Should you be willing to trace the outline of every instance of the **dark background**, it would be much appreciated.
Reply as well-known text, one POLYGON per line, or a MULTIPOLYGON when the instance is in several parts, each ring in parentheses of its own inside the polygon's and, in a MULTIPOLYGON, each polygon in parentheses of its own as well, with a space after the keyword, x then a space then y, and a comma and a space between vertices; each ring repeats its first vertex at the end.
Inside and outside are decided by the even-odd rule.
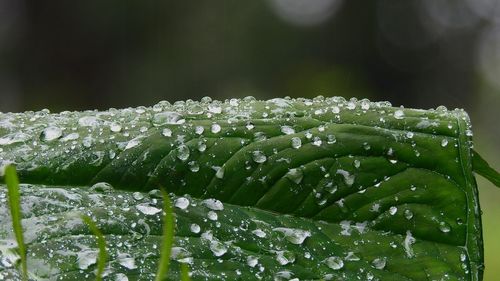
MULTIPOLYGON (((262 99, 279 96, 312 97, 317 95, 368 98, 372 100, 388 100, 397 106, 428 108, 444 105, 450 108, 465 108, 471 116, 474 126, 476 146, 495 167, 499 167, 500 141, 499 113, 500 107, 500 0, 427 0, 411 1, 395 0, 373 1, 350 0, 154 1, 115 0, 111 1, 36 1, 0 0, 0 111, 18 111, 48 109, 54 111, 151 105, 161 100, 199 99, 206 95, 219 99, 251 95, 262 99)), ((500 268, 491 265, 500 264, 500 228, 497 217, 500 212, 500 192, 480 179, 485 225, 487 280, 495 280, 500 274, 500 268)))

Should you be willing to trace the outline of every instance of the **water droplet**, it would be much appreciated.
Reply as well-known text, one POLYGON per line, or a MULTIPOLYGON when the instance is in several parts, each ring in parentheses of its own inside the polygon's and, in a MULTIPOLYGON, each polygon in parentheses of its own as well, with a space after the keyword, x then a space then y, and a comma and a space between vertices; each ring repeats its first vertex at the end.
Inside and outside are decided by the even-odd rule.
POLYGON ((448 144, 448 140, 446 139, 444 139, 441 141, 441 145, 442 147, 446 147, 448 144))
POLYGON ((444 233, 447 233, 451 231, 451 228, 449 224, 443 221, 444 222, 440 222, 439 227, 440 231, 444 233))
POLYGON ((295 262, 295 255, 293 252, 287 251, 276 251, 276 258, 278 262, 282 265, 284 265, 295 262))
POLYGON ((212 124, 211 128, 211 132, 215 134, 220 132, 221 130, 221 126, 218 124, 212 124))
POLYGON ((408 258, 412 258, 414 254, 412 246, 416 241, 416 240, 412 235, 411 231, 408 230, 406 233, 406 236, 404 241, 403 244, 405 251, 406 254, 408 258))
POLYGON ((372 266, 377 269, 381 270, 381 269, 385 268, 386 264, 386 259, 384 258, 375 258, 372 262, 372 266))
POLYGON ((40 138, 42 141, 49 142, 57 139, 61 137, 62 135, 62 129, 58 127, 53 126, 49 126, 43 130, 40 136, 40 138))
POLYGON ((157 113, 153 116, 152 120, 152 124, 155 126, 161 126, 169 124, 176 125, 182 124, 185 123, 185 120, 181 114, 176 112, 168 111, 157 113))
POLYGON ((181 145, 177 147, 177 158, 182 161, 186 161, 189 157, 190 156, 190 152, 189 148, 185 145, 181 145))
POLYGON ((295 132, 295 131, 292 127, 288 126, 281 126, 281 132, 287 135, 292 134, 296 133, 295 132))
POLYGON ((191 172, 195 173, 199 171, 200 169, 200 168, 199 164, 195 161, 190 161, 188 164, 189 168, 191 171, 191 172))
POLYGON ((251 123, 249 123, 245 126, 247 130, 251 130, 254 129, 255 126, 251 123))
POLYGON ((218 216, 217 213, 213 212, 215 211, 210 211, 207 213, 207 217, 211 220, 214 221, 218 220, 218 216))
POLYGON ((226 246, 222 243, 218 241, 211 241, 210 244, 210 249, 215 256, 218 257, 219 257, 225 254, 228 250, 226 246))
POLYGON ((345 258, 345 260, 350 261, 359 261, 360 259, 359 257, 354 254, 354 252, 348 252, 348 253, 345 258))
POLYGON ((327 258, 325 261, 326 265, 330 268, 334 270, 339 270, 343 268, 344 267, 344 263, 342 259, 341 258, 336 256, 334 256, 327 258))
POLYGON ((216 210, 219 211, 224 209, 223 203, 220 201, 216 199, 211 198, 209 199, 203 200, 202 203, 204 205, 208 208, 212 210, 216 210))
POLYGON ((132 195, 132 197, 136 200, 140 200, 144 199, 144 194, 140 192, 134 192, 132 195))
POLYGON ((162 132, 162 135, 166 137, 171 137, 172 135, 172 130, 168 128, 164 128, 162 132))
POLYGON ((212 103, 208 105, 208 111, 215 114, 220 114, 222 112, 222 108, 219 104, 215 103, 212 103))
POLYGON ((472 137, 473 135, 473 134, 472 130, 468 129, 465 131, 466 136, 472 137))
POLYGON ((254 267, 258 264, 258 258, 257 258, 253 256, 248 256, 247 259, 247 265, 253 268, 254 267))
POLYGON ((87 269, 92 265, 96 263, 97 259, 97 253, 96 251, 88 250, 82 250, 84 251, 77 252, 77 258, 78 268, 83 270, 87 269))
POLYGON ((332 144, 336 143, 336 137, 334 135, 330 134, 328 135, 327 136, 327 144, 332 144))
POLYGON ((203 134, 204 130, 204 127, 202 126, 196 126, 195 129, 195 133, 199 135, 203 134))
POLYGON ((252 152, 252 159, 257 163, 262 163, 266 162, 267 158, 265 154, 261 151, 257 150, 252 152))
POLYGON ((92 184, 91 190, 96 192, 100 192, 104 193, 111 192, 113 189, 112 185, 106 182, 99 182, 93 185, 92 184))
POLYGON ((216 171, 216 175, 215 173, 216 178, 223 179, 225 171, 225 168, 224 167, 216 166, 211 167, 216 171))
POLYGON ((277 228, 274 228, 273 231, 281 232, 290 243, 294 244, 299 245, 303 243, 305 239, 311 236, 310 232, 305 230, 292 228, 286 228, 281 227, 277 228))
POLYGON ((395 215, 397 213, 398 209, 397 207, 393 206, 392 205, 389 209, 389 214, 391 215, 395 215))
POLYGON ((413 138, 414 134, 413 132, 407 132, 406 135, 406 137, 410 139, 413 138))
POLYGON ((120 124, 113 122, 109 125, 111 131, 114 132, 120 132, 122 130, 122 126, 120 124))
POLYGON ((197 224, 194 223, 190 225, 190 228, 191 232, 196 233, 196 234, 200 232, 201 230, 200 226, 197 224))
POLYGON ((207 147, 206 143, 202 140, 201 139, 198 143, 198 148, 197 146, 198 151, 203 152, 205 151, 207 147))
POLYGON ((186 198, 184 197, 180 197, 175 200, 174 206, 180 209, 185 209, 190 205, 190 201, 186 198))
POLYGON ((80 136, 79 134, 75 132, 76 133, 71 133, 65 136, 61 139, 61 141, 66 142, 66 141, 70 141, 78 139, 80 136))
POLYGON ((401 110, 396 110, 394 113, 394 117, 397 119, 402 119, 404 116, 405 115, 403 111, 401 110))
POLYGON ((136 269, 137 267, 135 264, 135 259, 128 254, 122 253, 121 252, 118 256, 118 263, 122 266, 128 269, 136 269))
POLYGON ((151 206, 147 203, 143 203, 135 206, 137 210, 138 210, 144 214, 149 215, 154 215, 162 211, 161 209, 151 206))
POLYGON ((404 215, 407 220, 409 220, 413 218, 413 216, 414 216, 412 211, 408 209, 407 208, 404 212, 404 215))
POLYGON ((298 137, 293 137, 291 138, 291 142, 292 148, 293 148, 297 149, 301 147, 302 143, 301 139, 298 137))
POLYGON ((370 107, 370 102, 367 100, 362 100, 361 103, 361 108, 364 110, 368 110, 370 107))
POLYGON ((290 169, 285 176, 285 177, 294 182, 299 185, 303 178, 303 174, 302 170, 297 168, 292 168, 294 169, 290 169))
POLYGON ((78 123, 80 126, 85 127, 95 127, 99 125, 99 121, 96 117, 92 116, 86 116, 79 118, 78 123))
POLYGON ((125 150, 138 146, 141 143, 142 137, 137 137, 133 139, 128 142, 124 149, 125 150))
POLYGON ((351 175, 348 171, 342 169, 338 169, 336 172, 336 174, 339 174, 343 176, 344 177, 344 181, 348 186, 352 186, 354 182, 355 178, 355 175, 351 175))
POLYGON ((266 233, 260 229, 255 229, 257 230, 253 230, 252 233, 255 235, 260 238, 264 238, 266 237, 266 233))
POLYGON ((360 162, 360 161, 356 159, 355 161, 354 159, 353 165, 355 168, 359 168, 361 163, 360 162))
POLYGON ((313 142, 312 144, 319 147, 320 145, 321 147, 322 141, 320 137, 319 137, 314 137, 313 142))

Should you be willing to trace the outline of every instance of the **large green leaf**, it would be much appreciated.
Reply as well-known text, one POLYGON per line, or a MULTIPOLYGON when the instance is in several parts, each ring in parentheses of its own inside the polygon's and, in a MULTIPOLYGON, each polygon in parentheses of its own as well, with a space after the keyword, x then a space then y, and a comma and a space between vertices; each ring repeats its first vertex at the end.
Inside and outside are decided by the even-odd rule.
MULTIPOLYGON (((92 279, 96 264, 88 263, 97 248, 94 239, 78 218, 79 212, 92 216, 107 237, 111 259, 106 278, 128 276, 129 280, 151 280, 156 268, 161 237, 160 198, 151 198, 146 193, 161 187, 174 194, 177 205, 182 207, 186 197, 190 204, 186 209, 176 208, 177 218, 172 280, 179 279, 179 260, 189 262, 193 280, 277 279, 386 280, 481 280, 483 264, 480 212, 475 181, 472 172, 471 132, 466 113, 460 110, 416 110, 391 107, 387 104, 336 98, 307 100, 276 99, 262 102, 249 98, 242 100, 160 103, 150 108, 143 107, 120 110, 50 113, 44 111, 0 115, 0 144, 2 161, 16 164, 24 186, 22 195, 25 233, 28 247, 28 267, 32 275, 52 279, 59 275, 63 280, 92 279), (134 263, 133 270, 120 263, 121 259, 134 263)), ((1 219, 2 258, 12 260, 15 245, 4 202, 1 219)), ((18 274, 6 265, 2 274, 18 274)))

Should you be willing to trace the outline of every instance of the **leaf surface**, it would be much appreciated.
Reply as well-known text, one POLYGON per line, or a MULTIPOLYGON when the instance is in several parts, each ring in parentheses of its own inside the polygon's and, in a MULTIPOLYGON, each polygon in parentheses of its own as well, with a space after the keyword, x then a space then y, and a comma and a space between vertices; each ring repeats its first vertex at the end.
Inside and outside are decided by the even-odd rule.
MULTIPOLYGON (((184 248, 182 261, 191 263, 192 280, 281 279, 324 280, 481 280, 483 265, 482 240, 477 190, 472 171, 471 134, 467 113, 460 111, 403 109, 366 101, 347 101, 337 98, 306 100, 277 99, 259 102, 249 98, 244 100, 165 103, 153 106, 118 110, 82 112, 3 114, 1 118, 0 137, 2 162, 16 162, 23 184, 30 203, 22 203, 26 214, 23 225, 27 232, 34 231, 27 250, 38 258, 48 250, 65 249, 71 245, 83 245, 93 252, 97 245, 70 215, 81 211, 93 217, 112 245, 128 245, 129 251, 121 250, 120 246, 110 247, 112 260, 124 253, 131 254, 137 268, 131 271, 111 262, 108 275, 125 274, 129 279, 150 280, 156 271, 162 223, 160 216, 146 214, 161 209, 161 198, 149 198, 148 193, 163 187, 177 199, 186 198, 190 203, 186 209, 175 208, 177 217, 174 246, 184 248), (79 200, 73 203, 65 196, 52 204, 67 207, 41 208, 36 201, 69 191, 79 200), (222 203, 224 210, 211 210, 205 202, 216 199, 222 203), (53 227, 41 222, 56 215, 53 227), (196 234, 191 229, 193 222, 201 228, 196 234), (36 252, 41 240, 47 243, 36 252), (138 201, 133 196, 145 198, 138 201), (253 266, 253 258, 259 261, 253 266)), ((68 262, 57 263, 60 257, 31 263, 32 274, 41 275, 40 270, 52 269, 46 276, 91 276, 95 268, 78 269, 68 262)), ((179 279, 179 259, 174 258, 172 280, 179 279)), ((11 233, 4 229, 5 242, 11 233)))

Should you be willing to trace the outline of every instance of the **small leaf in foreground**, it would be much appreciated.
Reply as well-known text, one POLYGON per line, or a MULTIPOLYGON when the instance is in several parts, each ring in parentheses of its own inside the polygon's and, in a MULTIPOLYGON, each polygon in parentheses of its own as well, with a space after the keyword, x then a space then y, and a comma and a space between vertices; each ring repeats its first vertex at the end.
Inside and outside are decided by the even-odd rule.
POLYGON ((95 223, 90 217, 83 215, 82 214, 82 219, 96 237, 98 245, 99 251, 97 263, 96 281, 101 281, 107 259, 106 244, 104 236, 95 223))
POLYGON ((12 223, 19 251, 21 264, 22 274, 23 280, 28 280, 27 275, 26 248, 24 242, 23 231, 21 221, 20 192, 19 194, 19 182, 15 167, 12 165, 6 165, 4 172, 4 176, 8 191, 8 196, 9 206, 12 218, 12 223))
POLYGON ((158 264, 158 268, 155 280, 156 281, 164 280, 167 277, 172 247, 174 235, 174 219, 172 207, 169 196, 165 190, 161 189, 164 204, 163 209, 164 213, 163 234, 163 239, 161 248, 160 259, 158 264))

